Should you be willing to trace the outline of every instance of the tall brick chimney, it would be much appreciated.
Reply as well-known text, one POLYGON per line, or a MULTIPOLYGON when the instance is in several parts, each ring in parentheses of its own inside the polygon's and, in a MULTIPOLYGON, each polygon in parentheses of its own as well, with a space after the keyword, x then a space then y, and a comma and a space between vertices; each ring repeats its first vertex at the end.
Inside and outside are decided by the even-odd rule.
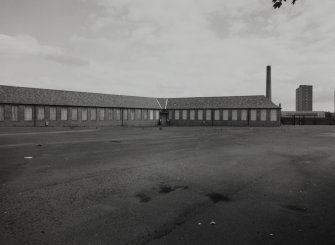
POLYGON ((269 98, 267 99, 271 100, 271 66, 267 66, 266 82, 266 98, 269 98))

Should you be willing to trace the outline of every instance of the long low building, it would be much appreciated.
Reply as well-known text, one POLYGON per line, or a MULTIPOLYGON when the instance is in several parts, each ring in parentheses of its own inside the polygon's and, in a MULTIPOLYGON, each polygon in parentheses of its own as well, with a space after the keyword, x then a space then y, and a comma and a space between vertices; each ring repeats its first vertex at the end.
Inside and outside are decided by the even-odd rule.
POLYGON ((0 126, 81 126, 85 127, 108 126, 155 126, 159 125, 182 126, 280 126, 280 108, 263 95, 257 96, 202 97, 186 98, 158 98, 105 94, 54 90, 8 86, 0 85, 0 126))

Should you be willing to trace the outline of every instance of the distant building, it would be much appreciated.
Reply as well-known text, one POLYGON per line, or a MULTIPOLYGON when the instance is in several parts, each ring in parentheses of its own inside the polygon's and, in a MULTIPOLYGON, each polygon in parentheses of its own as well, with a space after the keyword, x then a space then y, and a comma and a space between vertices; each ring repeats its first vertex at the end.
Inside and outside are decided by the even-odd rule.
POLYGON ((332 114, 333 113, 322 111, 282 111, 281 114, 281 123, 285 125, 285 124, 290 125, 335 125, 335 119, 332 114))
POLYGON ((299 88, 296 89, 296 111, 313 111, 313 87, 310 85, 300 85, 299 88))
POLYGON ((242 96, 202 97, 180 98, 165 98, 143 97, 68 91, 7 86, 0 85, 0 126, 64 126, 85 127, 108 126, 156 126, 160 125, 183 126, 280 126, 280 115, 281 108, 268 99, 264 95, 242 96))
POLYGON ((280 126, 281 108, 271 101, 271 67, 267 66, 266 95, 205 97, 170 98, 143 97, 70 91, 17 87, 0 85, 0 126, 80 126, 84 127, 109 126, 156 126, 160 125, 183 126, 280 126))
POLYGON ((325 118, 326 116, 326 112, 324 111, 281 111, 281 117, 284 118, 300 117, 300 118, 304 117, 305 118, 325 118))

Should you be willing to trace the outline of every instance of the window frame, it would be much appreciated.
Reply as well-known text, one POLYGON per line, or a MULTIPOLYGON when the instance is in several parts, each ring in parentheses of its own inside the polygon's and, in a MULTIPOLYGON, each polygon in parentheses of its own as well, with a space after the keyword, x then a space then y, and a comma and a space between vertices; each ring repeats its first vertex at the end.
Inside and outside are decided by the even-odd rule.
POLYGON ((187 110, 182 110, 182 120, 187 120, 187 110))
POLYGON ((148 110, 144 109, 143 108, 142 113, 143 120, 148 120, 148 110))
POLYGON ((260 115, 261 121, 267 121, 267 110, 265 109, 261 109, 260 111, 261 117, 260 115))
POLYGON ((154 114, 153 110, 149 110, 149 120, 154 120, 154 114))
POLYGON ((41 121, 45 120, 45 110, 44 106, 37 106, 36 108, 37 112, 36 119, 37 121, 41 121))
POLYGON ((250 120, 253 121, 257 121, 257 110, 255 109, 251 109, 250 112, 250 120))
POLYGON ((97 108, 90 108, 90 121, 96 121, 97 119, 97 108))
POLYGON ((67 121, 68 119, 68 108, 62 107, 60 111, 61 113, 61 121, 67 121), (66 118, 62 117, 65 115, 66 115, 66 118), (67 112, 65 114, 62 112, 67 112))
POLYGON ((191 110, 190 111, 190 120, 194 121, 195 119, 195 110, 193 109, 191 110))
POLYGON ((33 106, 25 106, 24 109, 24 121, 33 121, 33 106), (30 109, 30 113, 28 115, 28 109, 30 109), (26 116, 29 115, 29 117, 26 116))
POLYGON ((135 109, 135 120, 142 120, 142 110, 140 109, 135 109))
POLYGON ((72 109, 71 107, 71 120, 73 121, 77 121, 78 119, 78 108, 73 107, 72 109), (75 118, 74 117, 75 114, 75 118), (75 110, 75 113, 74 112, 75 110))
POLYGON ((11 121, 18 121, 18 106, 16 105, 12 105, 11 108, 11 121))
POLYGON ((220 110, 216 109, 214 111, 214 119, 215 121, 219 121, 220 119, 220 110))
POLYGON ((180 120, 180 111, 179 110, 175 110, 174 113, 174 120, 180 120))
POLYGON ((275 109, 271 109, 270 112, 270 121, 274 122, 278 121, 278 117, 277 110, 275 109))
POLYGON ((49 120, 52 121, 56 121, 57 119, 57 107, 49 107, 49 120), (53 111, 55 112, 52 112, 53 111))
POLYGON ((247 121, 248 117, 248 110, 244 109, 242 109, 241 112, 241 121, 247 121))
POLYGON ((204 120, 208 121, 211 121, 212 119, 212 110, 208 109, 206 109, 205 112, 206 119, 204 120))
POLYGON ((237 109, 233 109, 232 112, 232 121, 237 121, 238 119, 238 110, 237 109))
POLYGON ((222 113, 223 113, 223 121, 228 121, 229 119, 229 110, 228 109, 224 109, 222 113))
POLYGON ((0 105, 0 121, 5 121, 5 106, 4 105, 0 105))
POLYGON ((81 120, 83 121, 87 121, 88 119, 88 108, 82 108, 81 111, 81 120))
POLYGON ((103 108, 99 108, 99 121, 104 121, 105 119, 105 109, 103 108))
POLYGON ((107 119, 108 121, 112 121, 114 119, 113 110, 112 108, 108 108, 106 109, 107 115, 107 119))
POLYGON ((116 108, 115 107, 114 112, 115 117, 114 117, 116 121, 121 121, 121 109, 120 108, 116 108))
POLYGON ((198 110, 197 112, 197 116, 199 117, 197 117, 199 121, 205 120, 204 119, 203 115, 204 116, 203 110, 198 110))

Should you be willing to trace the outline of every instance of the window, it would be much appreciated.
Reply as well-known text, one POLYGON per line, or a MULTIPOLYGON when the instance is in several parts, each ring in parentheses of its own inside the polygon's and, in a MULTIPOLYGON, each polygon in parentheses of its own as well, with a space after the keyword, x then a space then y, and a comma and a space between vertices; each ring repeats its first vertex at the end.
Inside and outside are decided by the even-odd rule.
POLYGON ((179 110, 175 110, 175 120, 179 120, 179 115, 180 117, 179 113, 179 110))
POLYGON ((190 120, 195 120, 195 110, 190 110, 190 120))
POLYGON ((144 110, 142 111, 143 113, 143 120, 148 120, 148 110, 144 110))
POLYGON ((88 117, 88 109, 86 108, 82 108, 81 112, 82 114, 82 121, 87 121, 88 117))
POLYGON ((214 113, 214 119, 216 120, 220 120, 220 111, 219 110, 215 110, 214 113))
POLYGON ((155 113, 155 119, 158 120, 159 120, 159 110, 156 110, 155 113))
POLYGON ((32 121, 33 113, 32 106, 25 106, 24 111, 24 121, 32 121))
POLYGON ((211 110, 206 110, 206 120, 211 120, 212 119, 212 115, 210 114, 212 114, 211 110))
POLYGON ((153 118, 154 114, 153 116, 153 110, 149 110, 149 116, 150 120, 151 120, 155 119, 153 118))
POLYGON ((54 121, 55 119, 56 121, 56 110, 57 112, 56 107, 50 107, 49 110, 50 116, 49 114, 50 120, 54 121))
POLYGON ((18 119, 18 106, 12 106, 11 109, 11 120, 13 121, 17 121, 18 119))
POLYGON ((113 120, 113 109, 109 109, 111 108, 107 109, 107 120, 113 120))
POLYGON ((187 120, 187 110, 182 110, 182 120, 187 120))
POLYGON ((173 118, 173 112, 171 109, 168 113, 169 120, 172 120, 173 118))
POLYGON ((198 110, 198 120, 203 120, 203 110, 198 110))
POLYGON ((246 121, 247 119, 247 110, 243 109, 242 111, 241 109, 241 119, 242 121, 246 121))
POLYGON ((37 107, 37 120, 44 120, 45 115, 44 114, 44 107, 37 107))
POLYGON ((115 114, 115 120, 121 120, 121 110, 119 109, 115 109, 114 114, 115 112, 114 116, 115 114))
POLYGON ((71 120, 78 120, 78 112, 77 108, 72 108, 71 111, 71 120))
POLYGON ((61 120, 63 121, 67 120, 67 114, 68 112, 67 108, 61 108, 61 120))
POLYGON ((232 120, 237 120, 237 110, 232 110, 232 120))
POLYGON ((251 121, 256 121, 257 119, 257 111, 254 109, 250 111, 250 117, 251 121))
POLYGON ((135 120, 135 110, 134 109, 130 109, 130 120, 135 120))
POLYGON ((267 110, 263 109, 261 111, 261 121, 266 121, 266 111, 267 110))
POLYGON ((223 110, 223 120, 228 120, 229 118, 229 111, 227 110, 223 110))
POLYGON ((271 112, 270 116, 271 114, 271 119, 269 120, 273 121, 277 121, 277 110, 273 109, 272 108, 271 112))
POLYGON ((90 119, 94 121, 95 120, 97 119, 97 112, 96 108, 91 108, 90 111, 90 119))
POLYGON ((4 106, 0 105, 0 121, 4 121, 5 116, 4 113, 4 106))
POLYGON ((123 109, 123 119, 124 121, 128 120, 128 109, 123 109))
POLYGON ((141 116, 141 110, 140 109, 136 109, 135 112, 135 120, 141 120, 142 118, 141 119, 142 114, 141 116))
POLYGON ((99 120, 103 121, 104 119, 105 121, 105 109, 104 108, 100 108, 99 111, 99 120))

